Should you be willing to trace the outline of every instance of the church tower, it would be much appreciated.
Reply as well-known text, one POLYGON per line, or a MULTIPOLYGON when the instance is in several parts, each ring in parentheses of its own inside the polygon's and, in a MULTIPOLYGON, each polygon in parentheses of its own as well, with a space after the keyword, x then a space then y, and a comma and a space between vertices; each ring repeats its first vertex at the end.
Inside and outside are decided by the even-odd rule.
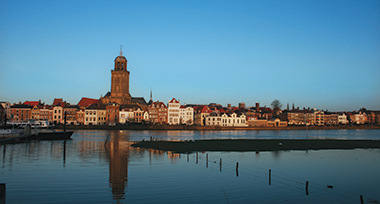
POLYGON ((129 79, 130 73, 127 69, 127 61, 126 57, 123 56, 122 47, 120 49, 120 55, 115 58, 114 63, 114 70, 111 70, 111 95, 112 101, 110 102, 115 102, 121 104, 130 104, 131 102, 131 96, 129 92, 129 79))

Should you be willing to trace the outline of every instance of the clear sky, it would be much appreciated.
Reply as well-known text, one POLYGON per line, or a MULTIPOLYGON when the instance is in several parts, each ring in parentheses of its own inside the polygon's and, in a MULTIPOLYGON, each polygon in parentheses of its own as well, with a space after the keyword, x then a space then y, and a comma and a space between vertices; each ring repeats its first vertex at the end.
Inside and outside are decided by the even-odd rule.
POLYGON ((362 107, 380 111, 380 0, 341 1, 327 0, 233 1, 184 1, 94 1, 34 1, 0 0, 0 101, 21 102, 40 99, 50 105, 54 98, 61 98, 73 104, 77 104, 82 97, 99 98, 110 90, 111 72, 115 57, 119 55, 121 44, 128 63, 130 74, 130 94, 135 97, 144 97, 148 102, 151 87, 153 91, 153 99, 167 102, 174 97, 184 104, 207 104, 212 102, 237 106, 240 101, 251 107, 257 102, 268 107, 274 99, 279 99, 285 109, 287 103, 301 107, 308 107, 334 111, 357 110, 362 107))

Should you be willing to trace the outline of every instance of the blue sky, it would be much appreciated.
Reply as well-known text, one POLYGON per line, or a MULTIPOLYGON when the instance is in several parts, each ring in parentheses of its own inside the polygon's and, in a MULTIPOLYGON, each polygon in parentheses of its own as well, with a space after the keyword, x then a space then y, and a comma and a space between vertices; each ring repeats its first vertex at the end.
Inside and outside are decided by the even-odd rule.
POLYGON ((148 101, 151 87, 153 91, 153 99, 166 102, 174 97, 187 104, 207 104, 212 102, 237 106, 239 102, 245 102, 247 106, 252 106, 257 102, 268 107, 274 99, 279 99, 285 109, 287 103, 301 107, 308 107, 334 111, 357 110, 363 107, 380 110, 380 1, 322 1, 220 1, 21 1, 0 1, 0 101, 16 102, 30 100, 39 100, 51 104, 54 98, 61 98, 75 105, 83 97, 98 98, 110 90, 111 69, 122 44, 124 54, 127 58, 130 75, 130 91, 132 96, 143 97, 148 101))

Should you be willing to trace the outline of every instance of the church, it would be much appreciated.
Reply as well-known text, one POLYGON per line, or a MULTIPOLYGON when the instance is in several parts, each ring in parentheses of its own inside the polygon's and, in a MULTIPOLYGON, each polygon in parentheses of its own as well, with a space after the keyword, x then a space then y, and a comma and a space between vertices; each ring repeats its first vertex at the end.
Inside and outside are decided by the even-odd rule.
POLYGON ((127 69, 127 64, 128 62, 125 56, 123 56, 122 48, 121 46, 119 54, 121 54, 115 58, 114 63, 114 68, 111 72, 111 92, 108 92, 105 96, 100 98, 100 101, 104 104, 112 103, 116 103, 120 105, 127 105, 138 106, 142 109, 145 109, 147 107, 147 103, 143 97, 132 97, 129 91, 130 73, 127 69))

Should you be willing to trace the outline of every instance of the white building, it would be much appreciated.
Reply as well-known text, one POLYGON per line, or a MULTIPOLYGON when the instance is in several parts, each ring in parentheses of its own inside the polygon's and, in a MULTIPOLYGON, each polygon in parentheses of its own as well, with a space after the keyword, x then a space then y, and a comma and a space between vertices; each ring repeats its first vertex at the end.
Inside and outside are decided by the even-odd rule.
POLYGON ((119 123, 124 124, 130 121, 134 120, 134 111, 131 109, 123 109, 119 111, 119 123))
POLYGON ((98 110, 94 109, 86 109, 85 112, 84 125, 98 125, 98 110))
POLYGON ((194 121, 194 109, 192 107, 188 107, 180 106, 180 123, 183 124, 192 125, 194 121))
POLYGON ((348 122, 347 117, 348 116, 343 113, 342 113, 338 115, 338 124, 347 124, 348 122))
POLYGON ((144 121, 149 121, 149 112, 148 111, 144 111, 144 116, 143 114, 144 121))
POLYGON ((221 116, 217 113, 214 112, 209 115, 205 117, 205 125, 208 126, 215 126, 234 127, 245 127, 247 126, 246 121, 246 116, 243 114, 242 113, 239 117, 236 113, 229 114, 229 115, 225 113, 221 116))
POLYGON ((58 105, 56 106, 54 106, 53 109, 53 122, 56 123, 64 123, 63 112, 63 107, 62 107, 58 105))
POLYGON ((169 101, 168 106, 168 124, 172 125, 176 125, 180 124, 180 102, 174 98, 173 99, 169 101))

